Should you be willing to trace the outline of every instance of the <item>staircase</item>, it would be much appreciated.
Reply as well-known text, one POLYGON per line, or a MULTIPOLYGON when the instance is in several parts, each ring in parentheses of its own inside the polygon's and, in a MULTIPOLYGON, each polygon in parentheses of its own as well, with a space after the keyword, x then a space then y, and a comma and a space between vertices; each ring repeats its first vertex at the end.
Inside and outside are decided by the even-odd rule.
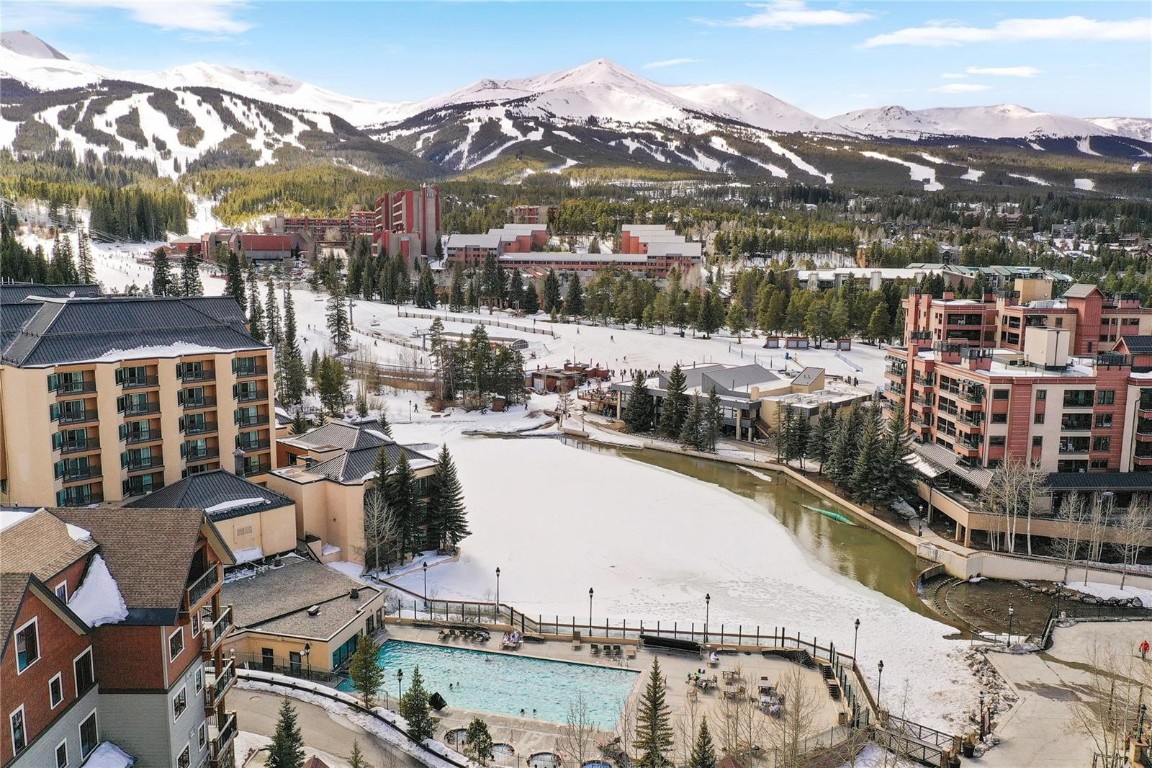
POLYGON ((816 668, 816 663, 808 651, 800 649, 794 650, 786 649, 763 650, 764 657, 773 656, 781 657, 800 665, 810 669, 816 668))
POLYGON ((825 662, 820 662, 818 666, 825 681, 828 689, 828 692, 832 700, 837 701, 841 700, 841 690, 840 685, 831 665, 825 662))

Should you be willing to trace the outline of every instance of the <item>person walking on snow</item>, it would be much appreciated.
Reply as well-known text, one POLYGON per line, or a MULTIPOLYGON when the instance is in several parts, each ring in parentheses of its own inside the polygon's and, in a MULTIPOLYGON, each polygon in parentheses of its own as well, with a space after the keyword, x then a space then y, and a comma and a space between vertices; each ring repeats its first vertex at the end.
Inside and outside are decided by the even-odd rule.
POLYGON ((1148 652, 1151 646, 1147 640, 1140 642, 1139 649, 1142 660, 1146 660, 1148 652))

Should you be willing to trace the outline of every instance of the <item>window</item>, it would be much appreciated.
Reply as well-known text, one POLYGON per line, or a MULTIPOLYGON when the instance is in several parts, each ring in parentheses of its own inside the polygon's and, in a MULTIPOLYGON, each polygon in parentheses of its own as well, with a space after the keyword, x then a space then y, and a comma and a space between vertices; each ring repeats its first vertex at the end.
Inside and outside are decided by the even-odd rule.
POLYGON ((76 694, 78 698, 80 696, 95 683, 94 677, 92 653, 90 649, 86 650, 74 660, 74 668, 76 687, 76 694))
POLYGON ((198 745, 202 751, 206 745, 207 734, 205 722, 201 722, 198 728, 198 745))
POLYGON ((62 582, 56 586, 53 593, 63 602, 67 603, 67 597, 68 591, 67 582, 62 582))
POLYGON ((1113 425, 1113 414, 1106 413, 1104 414, 1097 414, 1095 418, 1095 424, 1096 428, 1107 429, 1111 428, 1113 425))
POLYGON ((97 718, 97 714, 94 710, 81 724, 79 728, 82 758, 87 758, 95 749, 99 743, 99 738, 97 718))
POLYGON ((187 709, 187 701, 186 688, 182 687, 177 693, 173 700, 173 708, 174 720, 179 718, 182 713, 187 709))
POLYGON ((24 706, 22 705, 10 714, 10 724, 12 741, 14 753, 18 754, 27 747, 27 736, 25 724, 25 719, 24 706))
POLYGON ((38 660, 40 655, 39 651, 37 621, 33 619, 16 631, 17 667, 18 673, 21 673, 38 660))
POLYGON ((993 391, 993 399, 998 400, 1005 400, 1009 399, 1009 395, 1010 391, 1006 389, 997 389, 993 391))
POLYGON ((1032 436, 1032 447, 1042 447, 1043 443, 1043 436, 1032 436))
POLYGON ((1043 424, 1044 422, 1045 415, 1042 411, 1038 413, 1034 414, 1034 424, 1043 424))
POLYGON ((1092 438, 1092 451, 1110 451, 1110 437, 1106 436, 1092 438))
POLYGON ((1115 401, 1115 390, 1099 390, 1097 393, 1097 405, 1113 405, 1115 401))
POLYGON ((198 636, 201 630, 201 620, 199 612, 194 612, 191 617, 191 629, 193 637, 198 636))
POLYGON ((50 705, 52 709, 56 708, 63 700, 62 674, 58 673, 49 681, 49 691, 50 705))
POLYGON ((183 628, 179 627, 169 638, 170 661, 174 661, 184 650, 184 643, 183 628))
POLYGON ((1109 459, 1093 459, 1090 463, 1092 469, 1105 469, 1105 470, 1109 468, 1109 459))
POLYGON ((1042 389, 1036 391, 1036 401, 1042 401, 1046 400, 1046 390, 1042 389))
POLYGON ((56 768, 67 768, 68 760, 67 741, 66 740, 58 744, 55 750, 56 768))
POLYGON ((198 668, 195 673, 195 691, 198 695, 203 689, 203 668, 198 668))
POLYGON ((177 764, 178 768, 189 768, 190 764, 190 745, 186 745, 185 747, 178 757, 177 764))
POLYGON ((991 415, 991 423, 996 424, 1007 424, 1007 413, 995 413, 991 415))
POLYGON ((1004 447, 1006 443, 1006 436, 991 436, 989 440, 989 447, 1004 447))

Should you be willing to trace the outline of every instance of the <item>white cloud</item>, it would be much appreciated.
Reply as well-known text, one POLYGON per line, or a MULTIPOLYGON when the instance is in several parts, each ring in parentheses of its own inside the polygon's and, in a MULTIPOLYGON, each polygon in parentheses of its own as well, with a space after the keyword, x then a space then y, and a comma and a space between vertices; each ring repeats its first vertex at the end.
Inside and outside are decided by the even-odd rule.
POLYGON ((930 91, 938 93, 968 93, 984 91, 990 89, 989 85, 973 83, 950 83, 944 85, 929 89, 930 91))
POLYGON ((947 79, 963 79, 969 76, 965 73, 942 73, 940 77, 947 79))
POLYGON ((663 68, 682 65, 701 62, 701 60, 693 58, 671 58, 673 59, 660 60, 646 63, 641 67, 646 70, 663 68))
POLYGON ((1152 18, 1138 18, 1121 21, 1102 21, 1076 16, 1068 16, 1060 18, 1040 19, 1009 19, 1001 21, 990 27, 963 26, 955 23, 935 22, 919 27, 907 28, 869 38, 862 44, 866 48, 893 45, 930 46, 936 47, 974 43, 1011 43, 1044 40, 1085 41, 1145 41, 1152 37, 1152 18))
POLYGON ((967 67, 966 74, 1011 77, 1031 78, 1041 74, 1042 70, 1029 66, 1012 66, 1008 67, 967 67))
MULTIPOLYGON (((89 18, 85 11, 119 10, 125 12, 133 21, 167 30, 176 30, 227 35, 241 34, 254 26, 240 18, 241 12, 248 9, 247 3, 236 0, 56 0, 45 2, 29 3, 15 2, 5 9, 6 15, 10 17, 12 9, 18 9, 18 17, 38 16, 69 24, 82 23, 89 18)), ((14 23, 15 19, 5 18, 5 27, 14 23)))
POLYGON ((771 0, 766 3, 749 3, 748 7, 755 11, 749 15, 723 20, 695 19, 699 22, 714 26, 727 26, 789 30, 797 27, 812 26, 838 26, 854 24, 874 18, 872 14, 863 12, 850 12, 832 9, 819 9, 809 8, 804 0, 771 0))

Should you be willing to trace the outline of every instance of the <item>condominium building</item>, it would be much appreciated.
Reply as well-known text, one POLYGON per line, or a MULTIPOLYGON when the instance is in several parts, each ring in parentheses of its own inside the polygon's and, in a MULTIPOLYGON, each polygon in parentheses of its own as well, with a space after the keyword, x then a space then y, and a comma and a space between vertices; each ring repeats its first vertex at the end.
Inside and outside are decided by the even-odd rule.
POLYGON ((136 297, 65 298, 28 296, 17 303, 3 305, 3 332, 0 336, 0 502, 48 506, 80 506, 141 496, 189 475, 235 465, 241 474, 259 483, 275 463, 272 451, 274 362, 272 348, 248 335, 243 310, 229 297, 170 298, 136 297))
MULTIPOLYGON (((1058 300, 1045 295, 1041 281, 1017 281, 1017 291, 981 301, 965 301, 914 294, 906 300, 905 346, 888 349, 885 397, 889 407, 903 412, 927 476, 944 477, 954 496, 968 504, 945 506, 946 496, 924 492, 925 500, 958 520, 957 536, 969 540, 972 528, 987 530, 997 521, 968 515, 998 466, 1010 460, 1027 461, 1048 475, 1060 492, 1132 486, 1125 473, 1152 472, 1152 311, 1125 297, 1109 297, 1092 285, 1074 285, 1058 300)), ((1044 536, 1044 520, 1034 532, 1044 536)))
POLYGON ((397 190, 377 198, 375 216, 375 246, 393 256, 401 254, 411 266, 414 256, 434 256, 441 232, 441 208, 439 187, 435 185, 426 185, 416 189, 397 190))
POLYGON ((138 759, 140 765, 231 767, 234 763, 235 714, 228 711, 226 697, 235 679, 233 661, 224 657, 223 644, 233 626, 231 609, 221 603, 222 566, 233 564, 231 553, 202 511, 191 509, 103 509, 5 510, 0 521, 0 636, 4 649, 0 667, 6 728, 0 740, 0 762, 6 766, 70 766, 85 763, 126 768, 138 759))

